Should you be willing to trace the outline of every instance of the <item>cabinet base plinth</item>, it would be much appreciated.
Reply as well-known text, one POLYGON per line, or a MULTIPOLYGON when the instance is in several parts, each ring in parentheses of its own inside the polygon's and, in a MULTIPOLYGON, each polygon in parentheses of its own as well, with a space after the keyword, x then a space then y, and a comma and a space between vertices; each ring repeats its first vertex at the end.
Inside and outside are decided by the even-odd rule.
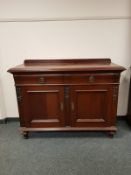
POLYGON ((26 139, 28 138, 29 132, 39 132, 44 131, 42 132, 46 131, 44 132, 49 131, 69 131, 67 132, 72 131, 76 132, 79 131, 86 131, 84 132, 89 131, 103 131, 108 132, 109 137, 110 137, 112 138, 116 132, 117 130, 118 129, 114 126, 110 127, 76 127, 78 128, 74 127, 67 127, 51 128, 31 128, 21 127, 20 129, 22 132, 23 137, 26 139))

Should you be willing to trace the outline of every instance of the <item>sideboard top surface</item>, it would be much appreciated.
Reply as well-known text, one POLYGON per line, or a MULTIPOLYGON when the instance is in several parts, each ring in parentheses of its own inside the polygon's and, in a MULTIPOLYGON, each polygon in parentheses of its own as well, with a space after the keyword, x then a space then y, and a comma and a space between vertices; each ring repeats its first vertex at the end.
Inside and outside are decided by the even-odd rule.
POLYGON ((91 72, 108 71, 117 72, 121 72, 125 70, 125 68, 111 62, 111 59, 105 58, 107 59, 53 59, 33 60, 29 59, 24 61, 24 63, 8 70, 8 72, 13 73, 22 73, 31 72, 29 73, 38 72, 59 72, 86 72, 84 71, 91 72))

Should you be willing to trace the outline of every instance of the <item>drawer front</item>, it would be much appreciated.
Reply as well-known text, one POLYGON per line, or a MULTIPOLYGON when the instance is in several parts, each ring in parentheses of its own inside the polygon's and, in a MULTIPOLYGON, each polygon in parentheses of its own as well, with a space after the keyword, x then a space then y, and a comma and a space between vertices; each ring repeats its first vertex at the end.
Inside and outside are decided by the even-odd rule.
POLYGON ((69 76, 67 80, 65 81, 71 84, 95 84, 99 83, 97 84, 102 83, 118 83, 119 81, 119 75, 107 74, 82 74, 84 75, 78 74, 80 75, 69 76))
POLYGON ((50 84, 84 84, 96 84, 103 83, 101 84, 110 83, 119 83, 119 74, 56 74, 58 75, 52 74, 44 75, 14 75, 15 83, 19 85, 25 84, 26 85, 30 85, 37 84, 35 85, 50 84))
POLYGON ((28 84, 26 85, 30 84, 28 85, 35 84, 41 85, 44 84, 62 84, 64 80, 62 79, 64 79, 63 76, 49 75, 22 75, 24 76, 20 75, 16 75, 18 76, 14 76, 15 82, 17 84, 28 84))

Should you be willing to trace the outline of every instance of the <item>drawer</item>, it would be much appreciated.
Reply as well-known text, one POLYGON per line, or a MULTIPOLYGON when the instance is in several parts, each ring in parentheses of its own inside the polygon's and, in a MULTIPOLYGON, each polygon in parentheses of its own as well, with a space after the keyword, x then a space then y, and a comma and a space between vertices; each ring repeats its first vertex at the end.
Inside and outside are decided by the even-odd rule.
POLYGON ((14 75, 15 83, 18 84, 41 84, 39 85, 46 84, 62 84, 64 82, 63 77, 63 76, 47 75, 16 75, 15 77, 14 75))
POLYGON ((94 83, 92 84, 99 83, 118 83, 119 81, 119 74, 118 76, 111 74, 82 74, 84 75, 80 74, 78 75, 73 75, 72 77, 72 75, 68 77, 69 78, 65 81, 71 84, 83 84, 94 83))

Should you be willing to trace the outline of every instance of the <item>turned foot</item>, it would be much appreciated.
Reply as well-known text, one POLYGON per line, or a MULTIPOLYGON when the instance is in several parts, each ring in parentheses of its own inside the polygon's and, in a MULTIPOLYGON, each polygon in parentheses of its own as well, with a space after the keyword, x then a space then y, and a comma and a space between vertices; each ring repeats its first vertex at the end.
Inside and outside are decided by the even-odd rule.
POLYGON ((23 131, 22 136, 23 134, 24 139, 28 139, 29 137, 29 132, 27 131, 23 131))
POLYGON ((109 131, 108 134, 109 137, 112 138, 114 137, 115 132, 113 131, 109 131))

